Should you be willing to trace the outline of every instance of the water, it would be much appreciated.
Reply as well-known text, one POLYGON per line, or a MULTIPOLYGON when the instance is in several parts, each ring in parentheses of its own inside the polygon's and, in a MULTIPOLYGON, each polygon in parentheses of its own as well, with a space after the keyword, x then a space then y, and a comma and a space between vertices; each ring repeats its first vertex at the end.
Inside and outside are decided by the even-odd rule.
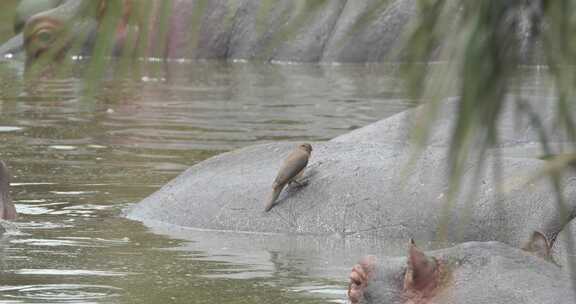
POLYGON ((370 251, 372 243, 358 245, 361 241, 345 241, 338 238, 288 237, 167 229, 161 226, 150 228, 122 217, 122 210, 142 199, 190 166, 213 155, 248 145, 276 141, 314 141, 325 140, 403 110, 411 103, 402 96, 395 66, 388 65, 343 65, 339 66, 206 63, 151 64, 144 76, 106 79, 95 94, 85 94, 91 85, 73 74, 32 82, 23 80, 21 61, 0 62, 0 158, 6 160, 13 175, 12 192, 20 217, 0 243, 0 303, 344 303, 348 272, 355 258, 370 251))

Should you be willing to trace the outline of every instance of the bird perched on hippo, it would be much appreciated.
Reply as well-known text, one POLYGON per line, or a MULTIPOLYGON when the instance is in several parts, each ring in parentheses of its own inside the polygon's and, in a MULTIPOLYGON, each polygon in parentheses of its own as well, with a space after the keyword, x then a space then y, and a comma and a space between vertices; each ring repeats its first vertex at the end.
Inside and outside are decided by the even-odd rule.
POLYGON ((312 146, 307 143, 297 145, 297 148, 288 155, 278 173, 272 185, 272 191, 266 204, 265 211, 267 212, 272 209, 281 192, 286 185, 293 183, 299 184, 299 180, 302 176, 307 165, 312 151, 312 146))

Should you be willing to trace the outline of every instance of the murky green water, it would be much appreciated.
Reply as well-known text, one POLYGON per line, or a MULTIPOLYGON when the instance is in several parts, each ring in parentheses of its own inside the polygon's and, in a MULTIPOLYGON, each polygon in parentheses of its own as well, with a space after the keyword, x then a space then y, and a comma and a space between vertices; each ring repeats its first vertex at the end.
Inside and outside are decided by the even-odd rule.
POLYGON ((341 252, 356 252, 353 244, 339 240, 191 231, 172 231, 168 237, 160 226, 151 231, 139 223, 122 218, 122 210, 142 199, 190 166, 215 154, 252 144, 275 141, 325 140, 405 109, 409 102, 402 98, 394 66, 370 66, 264 65, 209 63, 156 64, 154 69, 161 72, 152 76, 107 80, 94 96, 85 96, 87 84, 75 77, 53 78, 35 82, 23 82, 21 61, 0 62, 0 158, 6 160, 14 176, 12 193, 21 216, 1 241, 0 303, 313 303, 344 302, 350 256, 342 257, 341 252))

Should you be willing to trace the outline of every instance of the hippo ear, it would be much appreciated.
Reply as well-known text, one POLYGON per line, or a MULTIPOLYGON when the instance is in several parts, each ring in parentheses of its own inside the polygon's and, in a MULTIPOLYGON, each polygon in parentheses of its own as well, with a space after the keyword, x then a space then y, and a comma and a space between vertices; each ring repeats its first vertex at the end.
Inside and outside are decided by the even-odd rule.
POLYGON ((431 258, 425 255, 424 252, 417 248, 413 240, 411 238, 410 242, 407 260, 407 269, 404 281, 404 289, 414 291, 423 291, 427 289, 432 288, 437 285, 438 279, 438 263, 435 258, 431 258))
POLYGON ((522 248, 524 250, 532 253, 539 257, 546 259, 550 257, 551 253, 551 246, 552 246, 545 235, 538 231, 534 231, 529 240, 522 248))

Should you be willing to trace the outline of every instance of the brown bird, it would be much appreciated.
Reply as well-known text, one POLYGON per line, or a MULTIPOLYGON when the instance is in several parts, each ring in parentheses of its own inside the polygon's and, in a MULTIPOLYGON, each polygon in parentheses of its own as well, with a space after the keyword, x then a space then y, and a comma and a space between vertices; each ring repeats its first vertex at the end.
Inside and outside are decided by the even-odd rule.
POLYGON ((11 220, 16 218, 16 210, 14 205, 12 202, 9 192, 9 175, 6 166, 3 161, 0 161, 0 219, 11 220))
POLYGON ((292 182, 297 182, 297 179, 301 177, 310 157, 312 150, 312 146, 307 143, 298 145, 298 147, 287 156, 274 181, 272 187, 272 192, 266 205, 265 212, 271 210, 274 205, 276 200, 285 186, 292 182))

